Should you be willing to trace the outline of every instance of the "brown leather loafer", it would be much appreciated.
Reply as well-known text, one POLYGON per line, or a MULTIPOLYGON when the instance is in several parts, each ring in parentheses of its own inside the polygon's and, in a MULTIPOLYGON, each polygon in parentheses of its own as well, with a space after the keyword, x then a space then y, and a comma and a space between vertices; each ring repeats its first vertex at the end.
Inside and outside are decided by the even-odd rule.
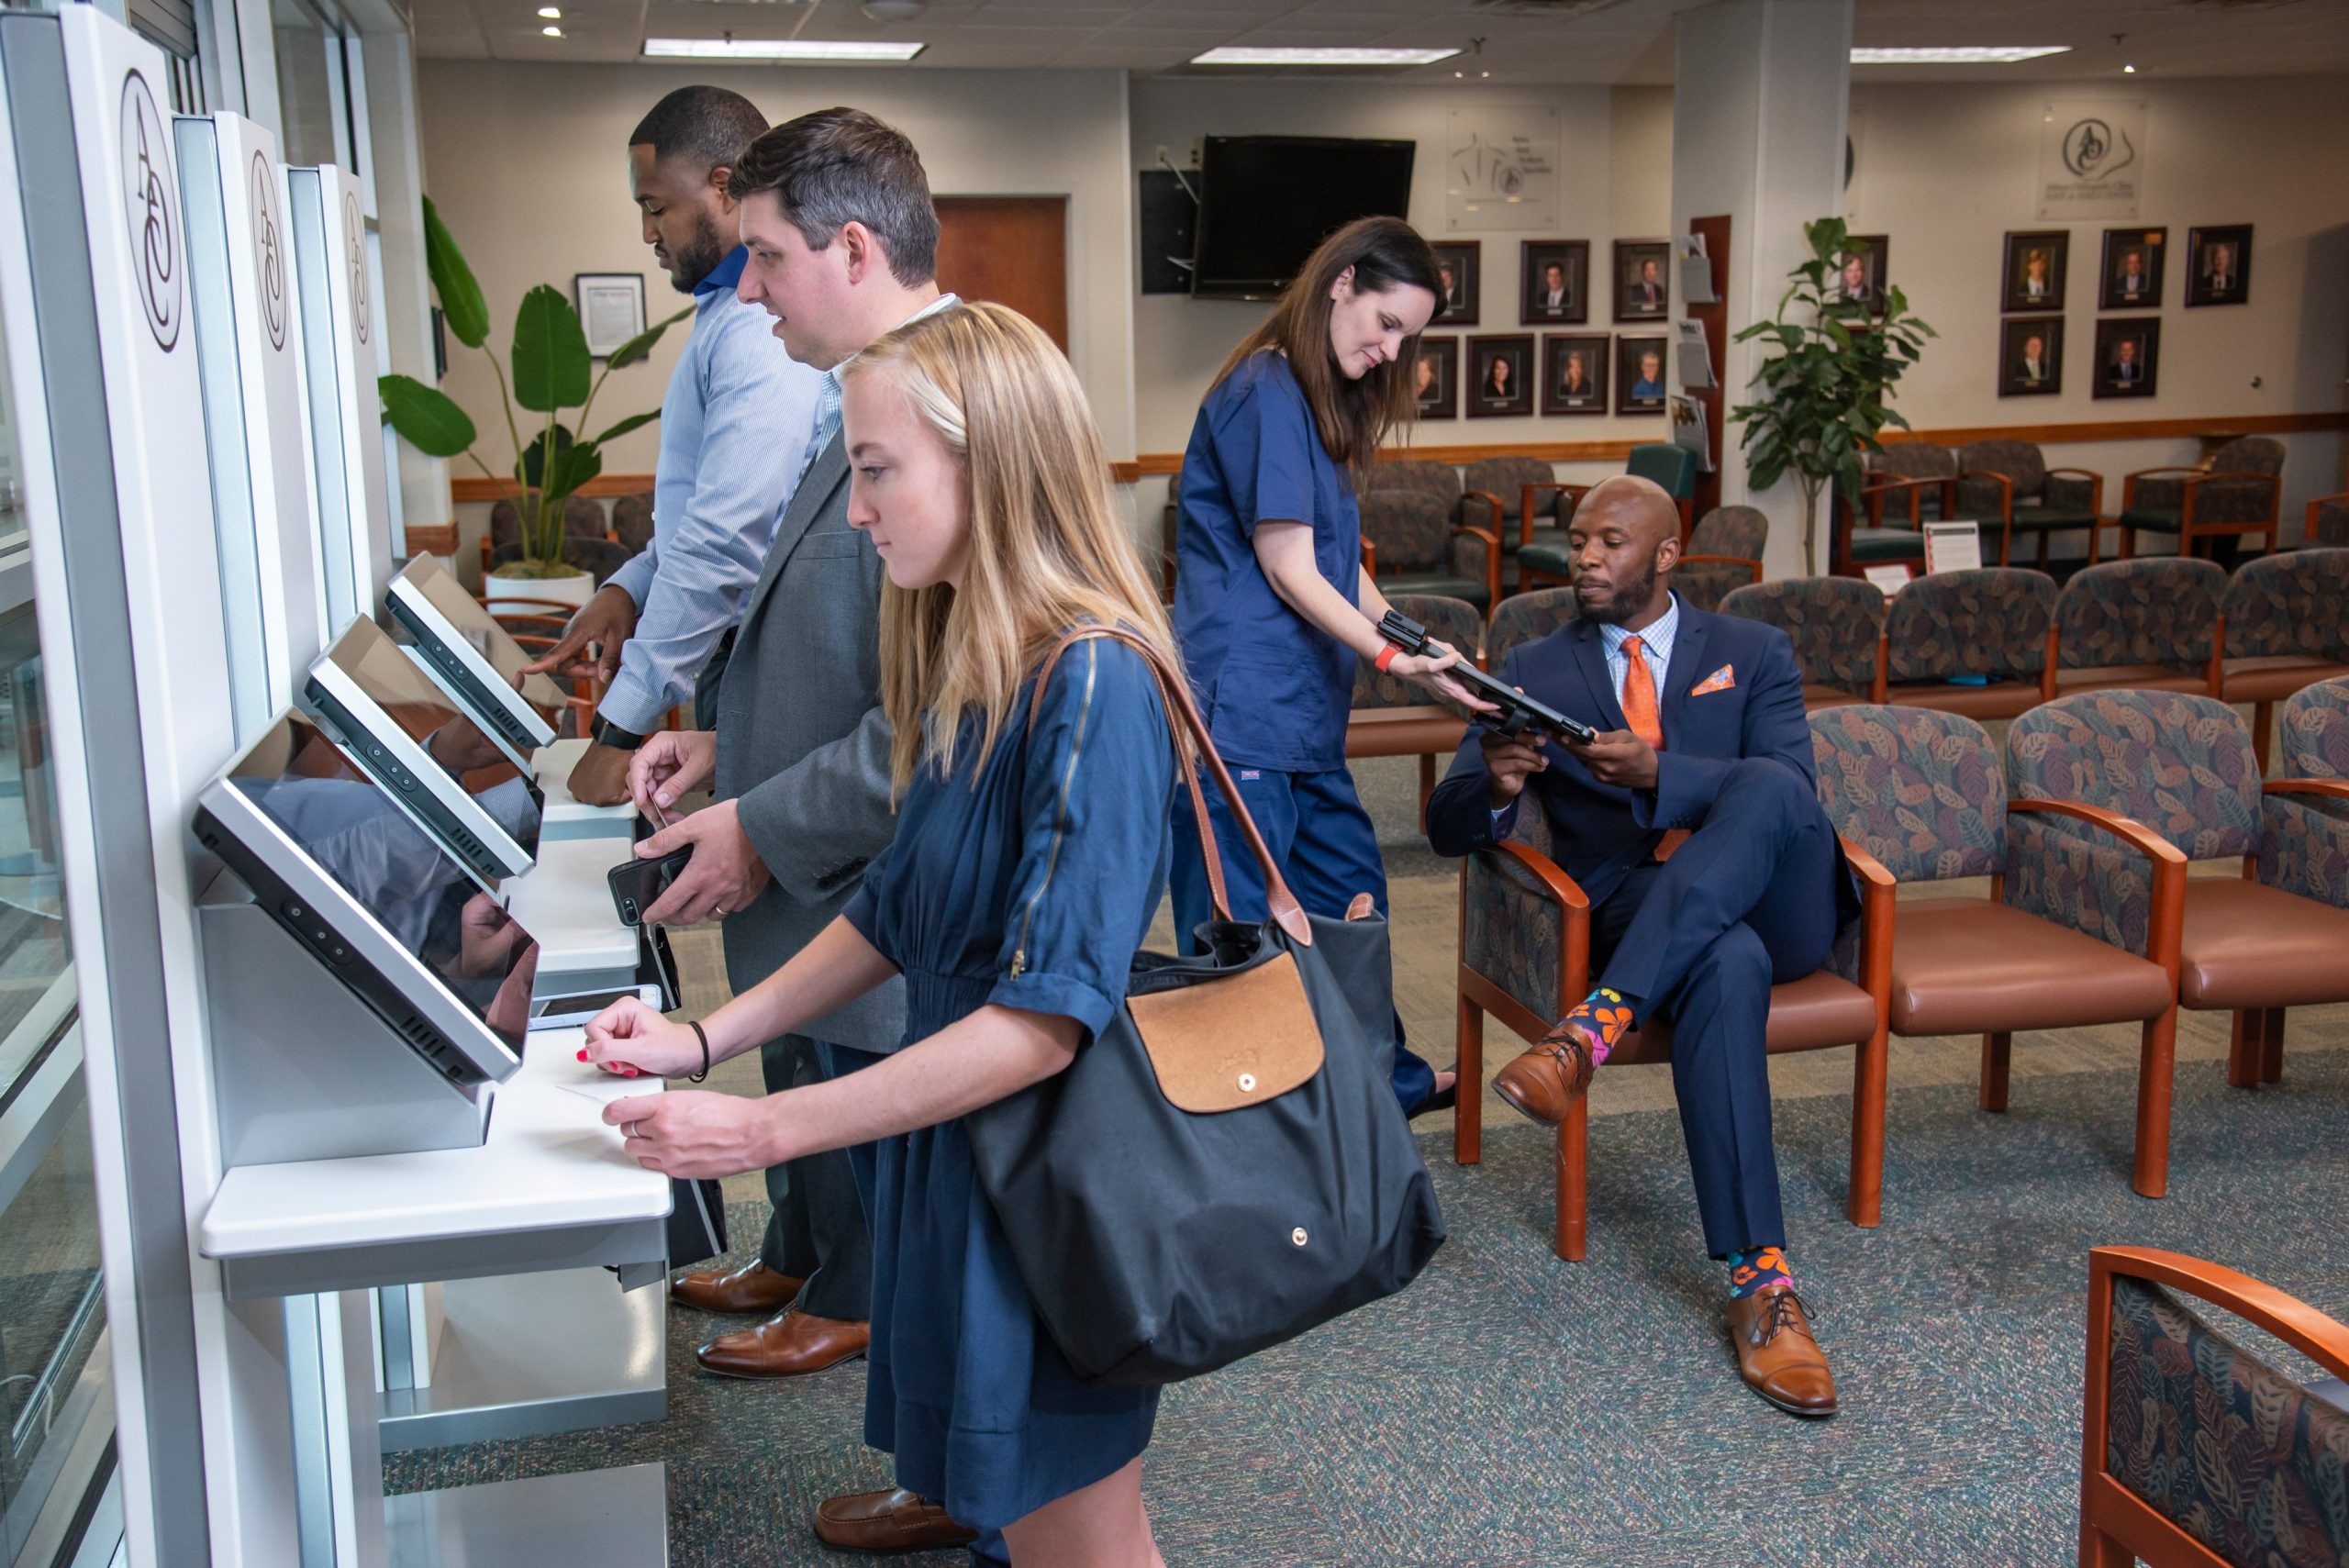
POLYGON ((681 1273, 672 1280, 672 1297, 685 1305, 713 1312, 772 1315, 789 1306, 801 1291, 803 1280, 767 1269, 763 1262, 756 1262, 734 1270, 701 1269, 681 1273))
POLYGON ((1765 1400, 1788 1414, 1814 1418, 1833 1416, 1839 1408, 1832 1376, 1813 1336, 1802 1305, 1790 1285, 1776 1285, 1728 1304, 1727 1319, 1743 1380, 1765 1400))
POLYGON ((1547 1034, 1538 1045, 1521 1053, 1499 1070, 1493 1082, 1494 1090, 1518 1111, 1544 1125, 1557 1127, 1588 1087, 1595 1069, 1592 1040, 1578 1028, 1561 1025, 1547 1034))
POLYGON ((848 1322, 819 1318, 795 1310, 787 1310, 755 1329, 725 1335, 701 1346, 695 1354, 702 1366, 715 1373, 745 1378, 779 1378, 812 1373, 865 1353, 869 1344, 869 1325, 863 1321, 848 1322))
POLYGON ((836 1549, 869 1552, 908 1552, 965 1546, 975 1540, 977 1533, 956 1523, 941 1505, 900 1487, 882 1491, 832 1497, 817 1506, 813 1527, 818 1539, 836 1549))

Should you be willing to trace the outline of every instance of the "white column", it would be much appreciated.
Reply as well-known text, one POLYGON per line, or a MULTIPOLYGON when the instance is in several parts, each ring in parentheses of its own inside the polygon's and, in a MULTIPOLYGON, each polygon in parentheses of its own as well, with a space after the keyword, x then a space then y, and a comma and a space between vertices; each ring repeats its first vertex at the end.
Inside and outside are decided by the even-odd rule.
MULTIPOLYGON (((429 288, 422 225, 423 180, 419 148, 413 38, 406 32, 370 32, 360 40, 368 123, 362 129, 371 145, 387 325, 384 371, 407 374, 429 385, 435 383, 429 288)), ((404 522, 432 526, 452 518, 448 463, 400 442, 391 484, 399 498, 398 515, 404 522)), ((395 557, 406 553, 403 540, 392 539, 395 557)))
MULTIPOLYGON (((1726 293, 1729 335, 1774 313, 1791 269, 1809 256, 1803 224, 1842 212, 1853 16, 1853 0, 1720 0, 1677 17, 1672 207, 1674 232, 1687 233, 1692 218, 1727 214, 1732 222, 1726 293)), ((1772 518, 1765 564, 1771 577, 1802 572, 1801 490, 1789 479, 1757 495, 1750 492, 1739 442, 1744 428, 1728 424, 1721 433, 1722 501, 1757 506, 1772 518)), ((1750 383, 1767 351, 1757 342, 1718 347, 1725 410, 1751 398, 1750 383)))

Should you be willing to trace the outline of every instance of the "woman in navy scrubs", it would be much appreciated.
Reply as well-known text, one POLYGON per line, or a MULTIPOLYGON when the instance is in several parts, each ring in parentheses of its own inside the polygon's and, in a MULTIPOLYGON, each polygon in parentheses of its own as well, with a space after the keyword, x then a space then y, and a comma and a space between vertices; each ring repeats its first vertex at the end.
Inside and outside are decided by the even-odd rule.
MULTIPOLYGON (((1475 708, 1486 707, 1442 672, 1458 658, 1400 656, 1375 629, 1388 606, 1361 565, 1357 488, 1387 433, 1415 417, 1410 374, 1419 336, 1442 299, 1439 265, 1426 240, 1401 220, 1375 217, 1346 225, 1319 246, 1266 322, 1235 350, 1198 412, 1179 479, 1174 626, 1199 706, 1253 818, 1294 892, 1310 913, 1341 918, 1355 895, 1369 891, 1383 915, 1387 893, 1375 831, 1343 761, 1355 660, 1359 657, 1475 708)), ((1212 910, 1197 828, 1178 812, 1173 889, 1177 932, 1184 943, 1212 910)), ((1216 792, 1208 792, 1234 917, 1264 919, 1265 894, 1259 871, 1216 792)), ((1394 1087, 1407 1113, 1449 1106, 1455 1087, 1401 1045, 1398 1021, 1394 1087)))
POLYGON ((1141 1460, 1154 1423, 1156 1391, 1083 1384, 1041 1326, 976 1172, 963 1116, 1058 1073, 1118 1010, 1167 872, 1175 768, 1167 719, 1151 668, 1130 646, 1097 638, 1069 647, 1037 695, 1040 661, 1074 625, 1121 623, 1173 659, 1172 629, 1109 493, 1107 461, 1073 371, 1041 331, 1006 306, 963 305, 903 327, 852 361, 842 375, 844 427, 852 469, 850 522, 869 531, 886 565, 880 654, 900 826, 841 917, 774 975, 694 1026, 676 1024, 629 998, 589 1024, 587 1057, 615 1070, 682 1075, 797 1029, 900 973, 907 982, 906 1045, 863 1071, 757 1099, 684 1091, 618 1100, 606 1111, 640 1162, 677 1176, 726 1175, 831 1149, 874 1142, 874 1281, 866 1440, 895 1454, 898 1485, 937 1499, 964 1526, 1004 1534, 1013 1568, 1163 1568, 1141 1501, 1141 1460))

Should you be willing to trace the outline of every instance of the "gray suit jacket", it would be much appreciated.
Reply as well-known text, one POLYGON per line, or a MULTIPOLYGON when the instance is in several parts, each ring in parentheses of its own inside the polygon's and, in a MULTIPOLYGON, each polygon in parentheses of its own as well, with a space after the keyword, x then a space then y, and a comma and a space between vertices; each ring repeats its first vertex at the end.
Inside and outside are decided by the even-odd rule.
MULTIPOLYGON (((738 994, 769 976, 834 919, 861 884, 863 871, 894 837, 889 761, 891 733, 879 697, 878 608, 883 565, 868 537, 847 525, 848 462, 837 432, 800 481, 741 616, 718 695, 716 798, 737 800, 740 825, 773 875, 771 883, 749 906, 724 918, 723 929, 729 980, 738 994)), ((900 1046, 905 1018, 902 981, 894 979, 875 992, 806 1027, 801 1033, 831 1043, 879 1053, 900 1046)))

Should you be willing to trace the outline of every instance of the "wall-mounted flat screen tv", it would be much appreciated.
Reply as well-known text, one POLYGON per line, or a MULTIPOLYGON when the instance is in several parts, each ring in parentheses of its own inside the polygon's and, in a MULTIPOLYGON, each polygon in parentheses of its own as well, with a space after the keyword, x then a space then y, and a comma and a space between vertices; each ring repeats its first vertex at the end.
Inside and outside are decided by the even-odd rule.
POLYGON ((1262 136, 1205 139, 1192 284, 1194 297, 1271 299, 1293 279, 1321 239, 1346 223, 1366 216, 1407 217, 1416 142, 1410 140, 1262 136))

